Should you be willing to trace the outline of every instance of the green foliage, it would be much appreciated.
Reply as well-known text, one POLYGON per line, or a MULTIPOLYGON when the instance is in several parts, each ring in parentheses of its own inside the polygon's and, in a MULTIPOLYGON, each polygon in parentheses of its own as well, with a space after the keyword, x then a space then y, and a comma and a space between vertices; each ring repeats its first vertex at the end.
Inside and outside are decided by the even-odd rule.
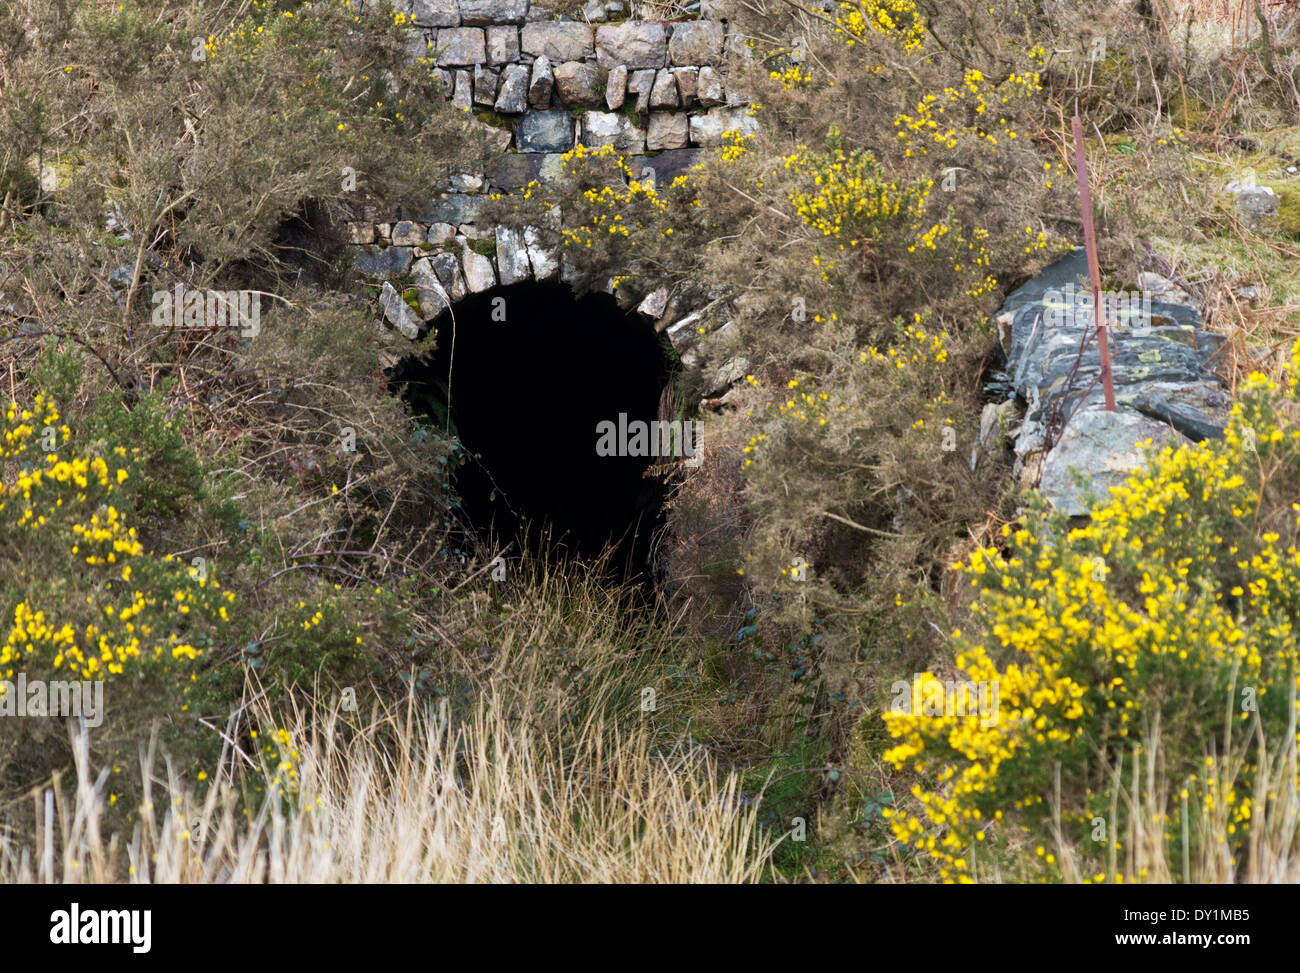
POLYGON ((167 397, 162 389, 139 396, 129 407, 108 397, 96 400, 85 416, 85 431, 92 441, 105 445, 132 443, 129 468, 133 478, 127 492, 137 508, 148 513, 152 526, 192 514, 206 493, 206 485, 200 463, 193 449, 185 442, 179 421, 167 417, 167 397))

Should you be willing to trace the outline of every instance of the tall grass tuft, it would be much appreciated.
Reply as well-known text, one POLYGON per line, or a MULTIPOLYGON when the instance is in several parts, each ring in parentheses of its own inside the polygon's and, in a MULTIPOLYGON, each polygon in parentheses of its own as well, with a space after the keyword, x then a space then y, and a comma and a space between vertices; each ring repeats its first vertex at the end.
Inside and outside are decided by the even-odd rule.
MULTIPOLYGON (((262 754, 251 757, 256 771, 218 780, 202 794, 152 745, 140 749, 147 788, 131 834, 103 834, 107 771, 95 776, 84 731, 73 731, 77 779, 68 787, 57 780, 34 795, 36 825, 31 845, 0 834, 0 882, 296 883, 447 882, 748 882, 758 880, 774 845, 755 828, 756 805, 740 799, 738 776, 721 772, 701 748, 655 746, 645 729, 617 729, 596 718, 565 742, 528 721, 510 720, 501 694, 493 691, 462 721, 412 698, 359 720, 319 702, 295 712, 262 754), (256 800, 252 784, 258 777, 269 784, 256 800)), ((259 721, 272 726, 271 713, 261 712, 259 721)))

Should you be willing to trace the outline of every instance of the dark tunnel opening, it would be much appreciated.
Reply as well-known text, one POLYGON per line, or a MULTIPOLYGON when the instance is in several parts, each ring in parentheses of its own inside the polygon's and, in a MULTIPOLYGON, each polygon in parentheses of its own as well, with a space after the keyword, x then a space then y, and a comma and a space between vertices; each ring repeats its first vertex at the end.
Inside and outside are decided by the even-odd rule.
POLYGON ((510 556, 544 551, 554 559, 573 557, 590 561, 610 547, 610 568, 623 580, 645 584, 650 581, 649 558, 654 531, 663 523, 664 478, 647 474, 654 457, 597 454, 598 423, 658 419, 660 399, 672 373, 671 357, 650 323, 620 307, 612 295, 594 293, 579 297, 563 283, 527 282, 469 296, 433 322, 438 334, 438 350, 424 358, 408 357, 395 368, 393 378, 415 414, 440 430, 448 420, 466 455, 451 477, 466 521, 483 540, 493 535, 499 544, 513 544, 510 556))

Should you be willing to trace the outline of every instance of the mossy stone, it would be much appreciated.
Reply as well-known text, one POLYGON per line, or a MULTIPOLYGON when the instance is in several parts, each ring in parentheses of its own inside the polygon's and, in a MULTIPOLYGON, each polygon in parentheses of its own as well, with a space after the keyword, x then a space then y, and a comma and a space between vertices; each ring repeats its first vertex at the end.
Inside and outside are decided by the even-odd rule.
POLYGON ((1292 236, 1300 236, 1300 186, 1284 186, 1278 188, 1279 202, 1277 214, 1277 226, 1283 232, 1292 236))

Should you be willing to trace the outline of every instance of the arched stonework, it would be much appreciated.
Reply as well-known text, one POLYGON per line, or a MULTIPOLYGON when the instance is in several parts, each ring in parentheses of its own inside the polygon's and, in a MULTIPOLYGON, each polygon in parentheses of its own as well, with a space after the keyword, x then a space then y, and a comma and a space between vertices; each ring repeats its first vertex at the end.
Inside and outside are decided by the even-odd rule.
MULTIPOLYGON (((568 278, 568 268, 557 252, 544 246, 538 229, 513 230, 479 219, 483 201, 490 194, 515 192, 532 180, 546 182, 558 175, 561 155, 580 144, 590 148, 614 145, 638 174, 650 167, 657 181, 668 181, 695 164, 702 150, 720 144, 723 131, 748 132, 755 128, 747 94, 730 82, 728 64, 751 55, 743 38, 730 29, 725 0, 703 0, 699 20, 668 22, 625 19, 623 0, 587 0, 581 19, 556 19, 540 0, 410 0, 397 6, 412 19, 411 56, 428 60, 443 82, 450 101, 481 116, 488 145, 505 154, 488 169, 454 175, 446 191, 410 220, 349 223, 355 267, 366 277, 385 282, 381 297, 387 322, 411 339, 451 300, 530 279, 568 278), (418 313, 387 280, 408 274, 419 295, 418 313)), ((669 305, 666 292, 655 291, 639 307, 681 348, 696 337, 699 316, 669 305)))

